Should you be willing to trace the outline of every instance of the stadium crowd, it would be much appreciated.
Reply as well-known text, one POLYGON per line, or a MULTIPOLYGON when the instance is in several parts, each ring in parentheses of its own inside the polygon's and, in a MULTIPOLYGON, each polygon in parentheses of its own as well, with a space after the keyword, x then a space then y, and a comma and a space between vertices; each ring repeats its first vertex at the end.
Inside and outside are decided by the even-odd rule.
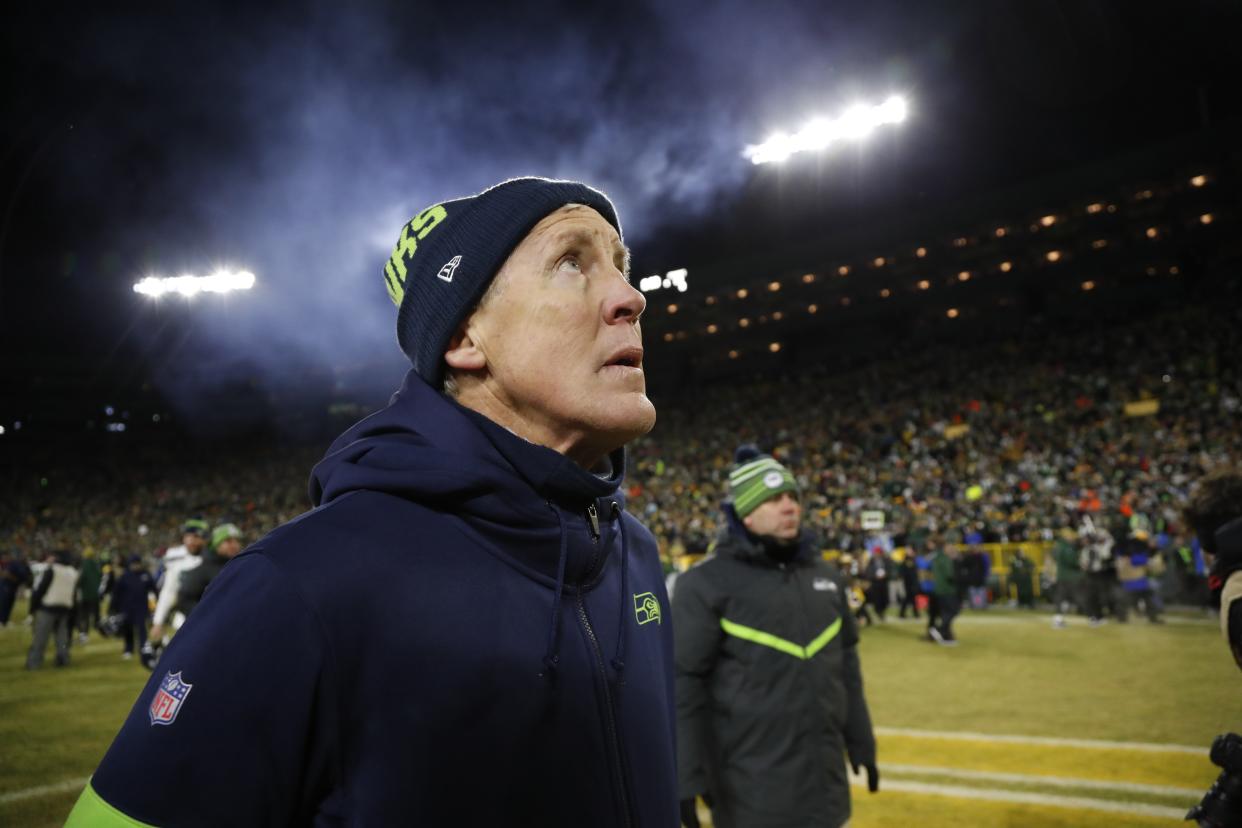
MULTIPOLYGON (((1237 315, 1201 308, 1164 313, 1114 327, 1050 336, 1036 327, 1000 346, 911 349, 831 377, 816 369, 690 390, 680 400, 660 404, 658 428, 629 451, 629 508, 652 528, 667 559, 705 551, 718 532, 732 452, 739 443, 755 442, 793 470, 802 488, 808 523, 820 533, 824 547, 858 555, 873 548, 860 516, 873 509, 885 513, 885 547, 922 546, 931 538, 948 544, 1053 540, 1077 535, 1085 515, 1123 539, 1132 529, 1150 534, 1171 550, 1186 549, 1193 540, 1181 524, 1180 509, 1192 482, 1218 465, 1242 462, 1242 379, 1232 355, 1242 352, 1237 315)), ((236 524, 248 543, 307 508, 306 477, 321 448, 248 444, 235 450, 138 444, 108 458, 41 469, 37 478, 15 480, 0 525, 0 551, 7 563, 61 548, 103 557, 142 555, 153 568, 188 517, 236 524)))
POLYGON ((857 552, 867 543, 860 517, 864 510, 884 511, 889 535, 914 540, 939 532, 950 543, 1052 541, 1061 529, 1078 530, 1084 514, 1110 528, 1121 519, 1150 531, 1171 530, 1187 542, 1179 511, 1191 483, 1213 468, 1242 459, 1242 388, 1234 356, 1241 345, 1238 320, 1203 309, 1167 314, 1110 329, 1046 337, 1035 330, 1001 347, 939 348, 903 353, 845 375, 819 376, 814 371, 743 386, 719 386, 698 392, 692 405, 663 407, 657 431, 631 453, 630 509, 643 516, 666 549, 701 552, 716 534, 731 454, 738 442, 756 442, 797 471, 811 519, 828 548, 857 552))

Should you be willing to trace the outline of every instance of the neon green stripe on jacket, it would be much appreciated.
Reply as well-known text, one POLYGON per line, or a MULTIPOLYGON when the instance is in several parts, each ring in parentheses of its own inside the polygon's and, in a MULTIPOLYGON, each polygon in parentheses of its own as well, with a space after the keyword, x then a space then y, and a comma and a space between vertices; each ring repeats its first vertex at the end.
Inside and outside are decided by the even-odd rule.
POLYGON ((839 617, 804 647, 769 633, 733 622, 725 618, 720 618, 720 625, 726 633, 735 637, 777 650, 803 660, 809 660, 833 640, 840 631, 842 621, 839 617))
POLYGON ((115 808, 98 795, 89 782, 65 823, 65 828, 156 828, 155 826, 133 819, 115 808))

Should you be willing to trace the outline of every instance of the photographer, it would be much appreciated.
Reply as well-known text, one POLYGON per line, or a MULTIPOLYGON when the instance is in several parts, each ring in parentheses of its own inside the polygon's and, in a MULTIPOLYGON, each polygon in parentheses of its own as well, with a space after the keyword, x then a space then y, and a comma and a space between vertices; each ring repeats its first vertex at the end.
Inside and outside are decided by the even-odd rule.
MULTIPOLYGON (((1214 472, 1203 479, 1193 493, 1185 510, 1186 519, 1198 537, 1210 564, 1209 584, 1212 604, 1219 607, 1221 627, 1236 663, 1242 670, 1242 600, 1238 600, 1242 595, 1242 469, 1229 468, 1214 472)), ((1186 820, 1196 820, 1200 826, 1225 826, 1242 824, 1242 737, 1232 733, 1219 736, 1214 740, 1210 753, 1211 761, 1224 770, 1200 803, 1187 814, 1186 820)))
POLYGON ((1209 568, 1209 586, 1212 606, 1219 607, 1221 626, 1235 660, 1242 670, 1242 601, 1235 601, 1242 593, 1242 469, 1229 468, 1217 471, 1204 478, 1193 493, 1185 510, 1185 518, 1200 540, 1209 568))

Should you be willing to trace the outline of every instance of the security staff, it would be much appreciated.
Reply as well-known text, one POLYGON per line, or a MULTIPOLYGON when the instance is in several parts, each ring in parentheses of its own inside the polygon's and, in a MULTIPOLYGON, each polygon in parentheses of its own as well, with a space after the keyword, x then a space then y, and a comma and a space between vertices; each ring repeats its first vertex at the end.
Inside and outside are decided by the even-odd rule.
POLYGON ((679 577, 673 605, 680 789, 682 823, 698 828, 695 798, 701 795, 709 805, 716 828, 839 828, 850 816, 849 782, 845 770, 846 754, 856 773, 865 767, 871 792, 878 789, 876 749, 857 653, 858 632, 838 571, 818 556, 812 533, 802 530, 798 485, 787 468, 750 445, 739 448, 729 482, 731 499, 724 507, 727 525, 711 555, 679 577))

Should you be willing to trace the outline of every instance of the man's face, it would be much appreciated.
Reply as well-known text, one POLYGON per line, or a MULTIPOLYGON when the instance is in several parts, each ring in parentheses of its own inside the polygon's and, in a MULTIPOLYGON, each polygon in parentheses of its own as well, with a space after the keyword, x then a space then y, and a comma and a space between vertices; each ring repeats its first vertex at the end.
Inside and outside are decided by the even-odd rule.
POLYGON ((750 532, 757 535, 768 536, 787 541, 798 537, 800 529, 801 505, 792 492, 784 492, 776 497, 766 500, 743 519, 743 523, 750 532))
POLYGON ((241 544, 239 539, 233 538, 226 538, 217 545, 217 554, 227 559, 231 559, 241 551, 241 544))
POLYGON ((193 554, 197 554, 201 551, 205 544, 205 539, 196 533, 190 533, 188 532, 183 535, 183 542, 189 552, 193 554))
POLYGON ((593 208, 568 204, 541 220, 511 254, 496 276, 498 292, 474 313, 466 324, 467 334, 486 359, 485 390, 497 405, 509 411, 524 428, 523 436, 569 454, 598 457, 651 430, 656 411, 646 395, 639 317, 645 308, 645 298, 627 281, 627 252, 613 227, 593 208))

